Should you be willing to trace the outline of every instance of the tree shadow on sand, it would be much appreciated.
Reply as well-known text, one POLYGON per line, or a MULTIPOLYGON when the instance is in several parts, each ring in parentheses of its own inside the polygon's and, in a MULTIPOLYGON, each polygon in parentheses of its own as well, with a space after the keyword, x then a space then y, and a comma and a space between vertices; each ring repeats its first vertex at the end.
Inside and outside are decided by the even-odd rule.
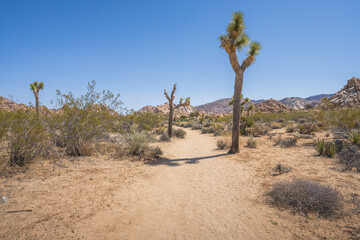
POLYGON ((222 153, 224 154, 219 154, 215 155, 202 157, 188 158, 171 159, 165 158, 161 158, 155 161, 148 162, 145 164, 152 165, 160 165, 175 166, 179 166, 183 164, 196 164, 201 160, 209 159, 214 158, 220 157, 228 155, 228 153, 222 153))

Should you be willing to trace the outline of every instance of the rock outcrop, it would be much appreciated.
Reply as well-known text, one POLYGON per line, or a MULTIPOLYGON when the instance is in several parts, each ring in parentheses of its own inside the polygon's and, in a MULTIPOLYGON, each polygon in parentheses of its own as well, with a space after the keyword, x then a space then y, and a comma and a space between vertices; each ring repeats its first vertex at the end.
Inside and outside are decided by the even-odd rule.
MULTIPOLYGON (((154 113, 161 113, 168 114, 169 112, 169 107, 168 103, 164 103, 166 104, 156 106, 152 106, 148 105, 142 108, 137 112, 141 113, 151 112, 154 113)), ((195 111, 195 109, 193 106, 189 105, 189 106, 180 107, 180 108, 174 110, 174 116, 179 116, 183 115, 187 116, 191 113, 195 111)))
POLYGON ((289 107, 285 105, 280 102, 273 99, 269 99, 261 103, 254 105, 254 109, 253 112, 272 113, 282 112, 289 111, 290 109, 289 107))
POLYGON ((351 107, 360 106, 360 78, 356 78, 354 77, 350 79, 349 79, 346 85, 339 91, 333 96, 329 99, 330 103, 331 103, 338 107, 351 107))
POLYGON ((7 98, 1 97, 0 98, 0 109, 7 111, 21 110, 19 109, 26 110, 30 108, 27 105, 23 104, 19 104, 14 101, 11 100, 7 98))

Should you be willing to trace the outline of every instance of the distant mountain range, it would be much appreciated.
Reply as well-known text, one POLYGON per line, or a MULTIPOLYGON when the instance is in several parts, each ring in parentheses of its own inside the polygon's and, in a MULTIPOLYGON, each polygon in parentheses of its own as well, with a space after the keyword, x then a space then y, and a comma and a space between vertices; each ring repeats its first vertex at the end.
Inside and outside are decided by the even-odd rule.
MULTIPOLYGON (((311 96, 306 98, 292 97, 282 98, 284 99, 279 100, 279 102, 285 105, 291 109, 304 109, 306 105, 310 105, 314 106, 318 105, 323 97, 327 97, 329 98, 333 96, 335 94, 318 94, 320 95, 311 96)), ((203 111, 209 113, 222 114, 226 114, 232 112, 233 108, 233 107, 228 104, 231 100, 231 98, 225 98, 201 105, 195 107, 195 109, 199 111, 203 111)), ((256 105, 262 103, 266 101, 265 99, 262 99, 258 100, 250 100, 250 102, 245 105, 245 108, 250 104, 256 105)))

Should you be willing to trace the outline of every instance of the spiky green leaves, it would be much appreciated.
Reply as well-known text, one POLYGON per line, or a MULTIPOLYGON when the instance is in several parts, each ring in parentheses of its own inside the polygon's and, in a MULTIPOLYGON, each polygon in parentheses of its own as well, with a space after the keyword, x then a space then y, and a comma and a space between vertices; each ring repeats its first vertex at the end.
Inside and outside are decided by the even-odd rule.
POLYGON ((227 28, 227 32, 231 39, 237 39, 243 32, 245 28, 244 17, 243 13, 240 11, 238 11, 233 13, 232 19, 227 28))
POLYGON ((261 50, 261 44, 259 42, 253 41, 252 41, 249 46, 248 53, 250 56, 254 56, 258 55, 260 50, 261 50))
POLYGON ((250 40, 247 34, 245 33, 242 34, 236 38, 234 45, 236 46, 237 50, 241 51, 242 49, 248 45, 250 40))
POLYGON ((44 88, 44 83, 42 82, 38 82, 36 81, 30 84, 30 90, 32 90, 34 92, 40 92, 38 91, 44 88))

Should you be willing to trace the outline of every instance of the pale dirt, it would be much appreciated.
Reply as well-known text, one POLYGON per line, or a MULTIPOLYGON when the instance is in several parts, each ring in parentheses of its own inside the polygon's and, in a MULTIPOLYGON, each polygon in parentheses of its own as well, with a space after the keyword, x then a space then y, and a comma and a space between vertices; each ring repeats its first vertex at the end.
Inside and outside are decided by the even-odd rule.
MULTIPOLYGON (((247 138, 241 138, 241 154, 227 156, 226 151, 215 150, 217 138, 187 129, 186 139, 177 139, 169 143, 160 143, 167 159, 151 164, 144 164, 140 162, 119 161, 102 157, 82 158, 72 162, 64 161, 63 166, 41 173, 21 175, 8 179, 0 179, 0 196, 7 195, 10 203, 0 205, 0 238, 5 239, 246 239, 350 239, 352 233, 356 238, 356 230, 359 225, 359 216, 344 216, 339 219, 320 219, 316 216, 307 217, 294 215, 289 211, 280 211, 264 203, 264 194, 270 185, 277 180, 298 177, 318 180, 339 189, 347 200, 352 193, 360 194, 359 186, 360 180, 359 174, 339 172, 328 158, 316 157, 313 149, 302 144, 313 140, 301 140, 297 147, 289 149, 274 147, 272 141, 267 137, 257 138, 259 148, 253 149, 245 148, 247 138), (290 173, 274 177, 271 170, 279 161, 294 170, 290 173), (25 209, 33 212, 11 213, 4 213, 8 211, 25 209)), ((346 211, 354 211, 349 204, 346 211)))

